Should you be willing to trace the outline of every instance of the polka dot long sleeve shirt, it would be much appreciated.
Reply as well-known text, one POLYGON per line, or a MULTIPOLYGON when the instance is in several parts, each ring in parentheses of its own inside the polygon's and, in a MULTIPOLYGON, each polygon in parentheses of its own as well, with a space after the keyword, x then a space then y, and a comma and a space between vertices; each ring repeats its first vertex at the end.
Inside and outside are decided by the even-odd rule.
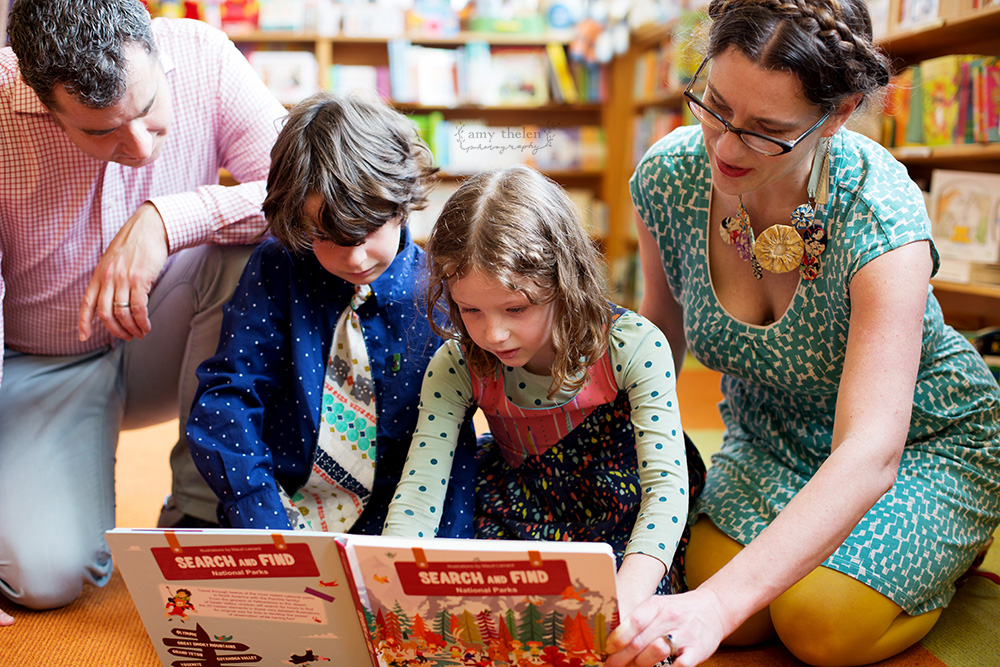
MULTIPOLYGON (((291 254, 276 241, 268 240, 252 254, 232 301, 226 307, 218 353, 198 367, 199 389, 186 430, 195 462, 220 499, 223 522, 239 528, 287 529, 291 527, 277 491, 278 483, 291 495, 308 479, 316 446, 325 367, 336 322, 354 293, 353 285, 325 271, 312 254, 291 254)), ((420 275, 422 253, 406 230, 401 250, 387 270, 371 284, 373 295, 358 310, 369 354, 377 404, 377 469, 372 497, 351 532, 378 533, 398 478, 417 418, 417 404, 422 375, 439 342, 421 312, 415 281, 420 275)), ((446 514, 447 531, 454 536, 469 536, 472 500, 471 480, 474 443, 470 428, 465 430, 460 448, 459 485, 449 497, 446 514)))
MULTIPOLYGON (((635 313, 627 312, 613 325, 609 338, 609 354, 615 382, 627 391, 636 443, 642 498, 639 515, 625 553, 644 553, 660 559, 668 569, 688 516, 686 453, 676 395, 676 380, 671 353, 665 337, 652 323, 635 313)), ((449 484, 457 431, 473 402, 473 379, 458 342, 448 340, 429 363, 421 393, 420 417, 396 496, 390 507, 384 534, 403 536, 433 536, 439 521, 441 504, 449 484)), ((522 368, 504 367, 504 386, 509 398, 518 406, 545 408, 571 400, 572 394, 558 395, 552 400, 545 398, 550 378, 533 375, 522 368)))

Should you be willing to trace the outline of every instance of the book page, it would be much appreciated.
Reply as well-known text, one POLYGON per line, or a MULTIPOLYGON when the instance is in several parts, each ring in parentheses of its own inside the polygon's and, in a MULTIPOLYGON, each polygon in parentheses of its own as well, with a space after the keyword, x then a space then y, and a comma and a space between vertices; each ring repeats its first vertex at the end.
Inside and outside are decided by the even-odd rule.
POLYGON ((396 666, 434 664, 543 664, 596 665, 605 661, 607 637, 618 622, 615 586, 615 562, 609 546, 600 544, 462 540, 424 540, 353 536, 347 538, 347 550, 364 611, 368 631, 383 664, 396 666))
POLYGON ((201 667, 209 665, 242 664, 280 665, 323 662, 363 667, 372 664, 365 636, 360 630, 359 617, 334 534, 225 530, 177 531, 117 529, 106 534, 114 556, 163 667, 201 667))

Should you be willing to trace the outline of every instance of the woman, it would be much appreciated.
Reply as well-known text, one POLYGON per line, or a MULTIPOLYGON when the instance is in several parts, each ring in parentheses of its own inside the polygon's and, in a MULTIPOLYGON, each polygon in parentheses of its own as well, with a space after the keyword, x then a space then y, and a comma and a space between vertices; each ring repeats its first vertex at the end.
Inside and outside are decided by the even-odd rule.
POLYGON ((684 95, 700 125, 674 131, 649 150, 630 183, 640 217, 639 246, 646 285, 641 312, 666 332, 678 367, 687 347, 701 362, 722 372, 724 440, 696 506, 687 560, 689 593, 647 598, 612 635, 610 667, 652 664, 666 657, 690 667, 710 657, 721 642, 745 646, 777 635, 798 658, 813 665, 859 665, 885 659, 916 643, 932 628, 962 575, 1000 523, 1000 389, 971 345, 946 324, 927 282, 939 264, 921 194, 898 163, 878 144, 842 128, 855 108, 889 81, 887 61, 872 45, 870 18, 863 0, 712 0, 708 57, 684 95))

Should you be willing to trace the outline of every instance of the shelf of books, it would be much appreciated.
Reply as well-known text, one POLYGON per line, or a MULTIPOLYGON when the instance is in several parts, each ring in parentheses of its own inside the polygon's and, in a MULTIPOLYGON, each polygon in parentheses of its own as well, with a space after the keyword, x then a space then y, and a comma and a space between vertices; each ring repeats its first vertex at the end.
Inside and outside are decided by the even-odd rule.
MULTIPOLYGON (((962 51, 976 50, 995 51, 1000 43, 1000 3, 983 1, 983 7, 959 8, 955 14, 941 16, 936 14, 920 19, 914 19, 911 24, 891 30, 879 40, 879 45, 895 57, 907 63, 962 51)), ((938 7, 937 3, 924 2, 925 6, 932 9, 938 7)))
MULTIPOLYGON (((925 190, 935 243, 941 256, 941 268, 933 283, 947 321, 958 328, 969 330, 1000 324, 1000 3, 993 2, 977 8, 971 0, 949 0, 936 9, 937 15, 912 17, 911 25, 901 25, 879 41, 896 63, 907 65, 893 77, 886 99, 880 140, 908 169, 912 177, 925 190)), ((907 11, 918 14, 925 10, 902 0, 899 18, 908 17, 907 11)))
POLYGON ((289 107, 320 89, 377 96, 408 116, 431 148, 441 176, 429 209, 411 219, 416 238, 427 231, 440 207, 463 178, 484 168, 521 163, 532 165, 570 190, 595 238, 606 248, 609 227, 606 183, 610 183, 606 107, 610 86, 607 67, 580 56, 573 42, 575 31, 536 14, 502 22, 481 15, 457 18, 445 3, 415 1, 410 9, 401 12, 399 3, 281 2, 242 3, 225 0, 219 23, 278 99, 289 107))

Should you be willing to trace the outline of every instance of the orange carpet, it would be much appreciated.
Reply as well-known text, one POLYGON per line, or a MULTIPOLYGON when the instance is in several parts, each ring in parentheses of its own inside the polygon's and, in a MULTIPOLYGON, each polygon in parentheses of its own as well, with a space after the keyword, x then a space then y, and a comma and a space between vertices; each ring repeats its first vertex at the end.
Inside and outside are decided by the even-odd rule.
MULTIPOLYGON (((15 626, 0 629, 0 667, 159 667, 158 659, 118 572, 104 589, 87 588, 79 599, 67 608, 45 612, 33 612, 14 606, 0 596, 0 608, 16 616, 15 626)), ((996 644, 1000 635, 1000 615, 995 612, 1000 604, 1000 587, 978 576, 961 588, 953 603, 925 641, 892 659, 878 663, 878 667, 1000 667, 996 644)), ((118 453, 118 525, 132 527, 154 526, 163 495, 169 491, 167 456, 177 434, 176 421, 151 428, 123 433, 118 453)), ((689 360, 679 378, 678 393, 685 429, 704 436, 700 439, 692 435, 707 460, 721 439, 721 423, 715 406, 720 397, 718 375, 689 360)), ((747 649, 723 649, 703 664, 707 667, 803 667, 777 642, 747 649)), ((992 554, 984 569, 1000 571, 1000 554, 992 554)))
MULTIPOLYGON (((0 628, 0 667, 160 667, 155 652, 129 596, 122 578, 117 572, 103 589, 88 587, 78 600, 66 608, 44 612, 15 609, 5 601, 0 602, 0 607, 17 615, 15 625, 7 628, 0 628)), ((778 643, 746 649, 724 649, 704 663, 704 667, 804 667, 778 643)), ((892 659, 877 664, 881 667, 950 667, 919 645, 892 659)), ((343 665, 338 667, 364 667, 343 665)))

